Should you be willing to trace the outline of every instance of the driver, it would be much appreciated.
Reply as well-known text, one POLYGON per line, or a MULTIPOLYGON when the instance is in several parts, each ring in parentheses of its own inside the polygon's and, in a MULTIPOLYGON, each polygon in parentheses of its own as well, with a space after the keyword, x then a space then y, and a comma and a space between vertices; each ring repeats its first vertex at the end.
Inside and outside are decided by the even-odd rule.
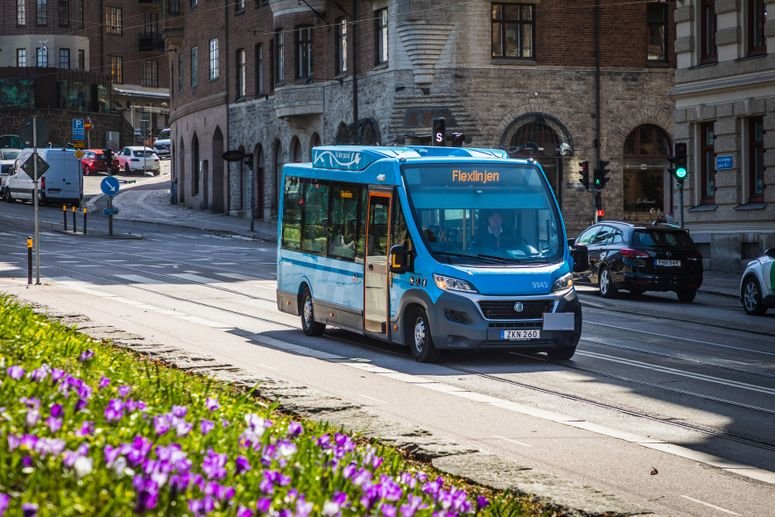
POLYGON ((488 218, 488 225, 484 232, 480 232, 475 244, 484 249, 502 249, 512 247, 514 243, 514 238, 503 230, 503 219, 500 212, 492 212, 488 218))

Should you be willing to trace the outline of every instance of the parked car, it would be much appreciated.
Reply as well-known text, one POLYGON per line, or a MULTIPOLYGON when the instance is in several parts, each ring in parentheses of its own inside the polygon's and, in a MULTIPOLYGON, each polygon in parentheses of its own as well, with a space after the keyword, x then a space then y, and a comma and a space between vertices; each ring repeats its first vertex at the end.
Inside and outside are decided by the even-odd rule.
POLYGON ((21 149, 26 147, 22 139, 19 135, 15 134, 4 134, 0 136, 0 148, 6 148, 21 149))
POLYGON ((775 308, 775 248, 770 248, 761 256, 749 262, 741 277, 740 286, 740 300, 746 313, 753 315, 762 315, 770 308, 775 308))
POLYGON ((141 146, 127 146, 120 150, 117 155, 120 170, 124 171, 128 174, 135 172, 151 172, 157 177, 160 173, 160 160, 152 148, 141 146))
POLYGON ((84 175, 89 175, 101 173, 106 174, 113 174, 119 170, 119 162, 115 154, 102 149, 89 149, 84 151, 84 155, 81 159, 82 166, 84 175), (108 162, 110 159, 110 165, 108 162))
POLYGON ((635 224, 613 221, 604 221, 588 227, 572 242, 572 246, 587 246, 590 265, 587 270, 577 274, 577 280, 590 282, 599 286, 601 297, 615 297, 620 289, 626 289, 633 295, 639 295, 646 291, 675 291, 679 300, 687 303, 693 301, 703 280, 702 256, 687 231, 673 225, 663 224, 635 224))
POLYGON ((154 143, 153 148, 157 155, 161 158, 171 158, 171 138, 170 129, 168 128, 160 131, 158 136, 154 143))
POLYGON ((14 163, 20 151, 19 149, 11 148, 2 148, 0 151, 0 199, 5 198, 5 187, 9 176, 13 173, 14 163))
MULTIPOLYGON (((80 162, 74 155, 74 149, 67 149, 44 148, 36 150, 39 155, 48 165, 47 170, 40 176, 38 193, 40 203, 45 204, 51 202, 79 205, 83 197, 83 177, 80 162)), ((5 200, 12 203, 17 200, 32 201, 34 194, 34 182, 21 166, 33 155, 33 149, 27 148, 20 151, 14 167, 12 175, 8 177, 5 188, 5 200)))

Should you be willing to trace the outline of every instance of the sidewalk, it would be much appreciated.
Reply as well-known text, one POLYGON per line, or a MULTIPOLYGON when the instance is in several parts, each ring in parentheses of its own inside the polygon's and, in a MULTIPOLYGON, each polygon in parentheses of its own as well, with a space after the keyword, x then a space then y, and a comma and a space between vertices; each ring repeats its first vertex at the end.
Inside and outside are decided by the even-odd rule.
MULTIPOLYGON (((215 214, 206 210, 198 210, 170 204, 169 180, 157 181, 158 188, 152 189, 126 188, 115 197, 113 205, 119 208, 119 214, 114 218, 127 220, 179 226, 193 229, 227 233, 255 239, 277 242, 277 221, 253 220, 253 231, 250 220, 222 214, 215 214)), ((703 284, 700 290, 702 292, 736 298, 739 298, 739 276, 728 273, 712 271, 705 271, 703 284)), ((99 195, 89 200, 88 205, 90 213, 98 208, 104 206, 104 196, 99 195)))

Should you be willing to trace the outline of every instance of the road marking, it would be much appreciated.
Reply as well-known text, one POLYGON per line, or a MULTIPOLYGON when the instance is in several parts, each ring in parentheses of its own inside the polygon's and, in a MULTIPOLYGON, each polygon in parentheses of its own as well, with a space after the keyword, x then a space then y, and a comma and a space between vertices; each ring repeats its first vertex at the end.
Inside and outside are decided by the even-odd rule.
POLYGON ((362 394, 359 394, 360 397, 379 403, 386 404, 387 402, 383 400, 377 398, 362 394))
POLYGON ((532 446, 526 443, 516 440, 497 435, 494 435, 494 439, 495 438, 525 447, 529 448, 533 447, 532 446))
POLYGON ((11 271, 19 270, 22 268, 21 267, 13 265, 12 263, 6 263, 0 263, 0 272, 11 271))
POLYGON ((122 275, 114 275, 115 277, 123 279, 133 283, 144 284, 161 284, 166 282, 151 278, 138 275, 126 275, 120 274, 122 275))
POLYGON ((681 495, 680 497, 696 503, 722 512, 727 514, 734 515, 740 515, 740 514, 724 508, 696 499, 686 495, 681 495))
POLYGON ((172 273, 168 275, 170 276, 198 283, 210 284, 213 283, 218 283, 219 281, 215 279, 206 277, 188 272, 184 273, 172 273))
POLYGON ((589 351, 580 351, 579 354, 603 360, 647 369, 659 372, 727 386, 770 395, 775 395, 775 389, 771 389, 737 381, 726 380, 711 376, 697 373, 693 373, 673 368, 649 364, 644 362, 614 357, 589 351))
POLYGON ((235 280, 249 281, 254 280, 258 280, 260 277, 251 276, 238 273, 225 273, 217 272, 216 275, 235 280))

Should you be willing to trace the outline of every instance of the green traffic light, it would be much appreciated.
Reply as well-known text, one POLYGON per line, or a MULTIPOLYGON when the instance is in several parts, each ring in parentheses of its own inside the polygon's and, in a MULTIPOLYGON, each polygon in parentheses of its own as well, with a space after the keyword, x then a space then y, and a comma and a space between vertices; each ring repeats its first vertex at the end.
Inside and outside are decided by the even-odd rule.
POLYGON ((680 167, 675 170, 675 175, 677 179, 682 179, 686 178, 687 174, 688 174, 687 169, 683 167, 680 167))

